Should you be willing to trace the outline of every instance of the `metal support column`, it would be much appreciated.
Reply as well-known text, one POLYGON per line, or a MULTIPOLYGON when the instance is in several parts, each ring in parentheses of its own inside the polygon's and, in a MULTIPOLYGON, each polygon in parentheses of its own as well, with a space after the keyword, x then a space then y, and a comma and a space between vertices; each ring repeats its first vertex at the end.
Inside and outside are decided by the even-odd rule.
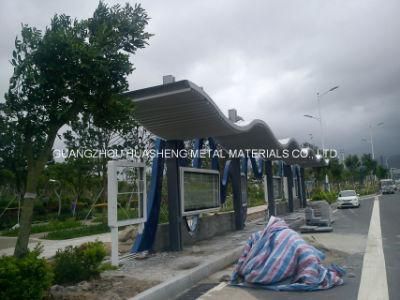
POLYGON ((288 184, 287 183, 288 189, 288 208, 289 212, 293 212, 294 211, 293 196, 293 174, 292 169, 290 165, 285 164, 284 167, 284 173, 287 178, 288 184))
MULTIPOLYGON (((169 157, 166 159, 167 173, 168 203, 169 223, 169 229, 170 251, 182 251, 182 238, 181 225, 182 221, 180 201, 179 163, 178 158, 174 157, 169 157)), ((178 150, 180 141, 167 141, 166 149, 178 150)))
POLYGON ((272 164, 272 160, 271 162, 270 160, 265 162, 266 182, 267 186, 268 202, 268 208, 270 216, 275 216, 276 214, 276 209, 274 196, 273 185, 273 177, 272 164))
POLYGON ((299 166, 296 165, 295 168, 295 175, 297 180, 296 180, 298 195, 299 207, 303 208, 303 204, 302 197, 303 192, 301 186, 301 178, 300 173, 299 166))
POLYGON ((235 214, 235 226, 236 230, 240 230, 244 228, 246 208, 243 204, 242 193, 242 182, 240 166, 240 159, 236 158, 231 161, 231 167, 230 169, 232 182, 233 198, 233 203, 235 214))
POLYGON ((302 199, 303 207, 306 207, 307 205, 307 194, 305 182, 305 171, 303 167, 301 167, 300 170, 301 185, 302 195, 302 199))
MULTIPOLYGON (((156 235, 158 224, 161 201, 162 181, 163 177, 164 165, 164 159, 162 156, 158 156, 153 159, 152 165, 151 182, 147 202, 147 214, 148 218, 144 226, 144 230, 136 236, 135 242, 132 248, 131 252, 135 253, 148 250, 152 250, 156 235)), ((160 153, 165 147, 165 141, 158 139, 156 141, 155 150, 160 153)))

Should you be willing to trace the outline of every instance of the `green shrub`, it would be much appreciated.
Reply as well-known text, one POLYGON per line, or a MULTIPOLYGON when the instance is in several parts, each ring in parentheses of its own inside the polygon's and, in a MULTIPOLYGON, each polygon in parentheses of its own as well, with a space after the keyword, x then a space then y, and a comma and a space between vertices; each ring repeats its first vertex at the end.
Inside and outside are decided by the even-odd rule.
POLYGON ((335 202, 337 198, 337 194, 334 192, 333 192, 316 191, 312 194, 311 201, 325 200, 330 204, 335 202))
POLYGON ((372 186, 368 186, 361 188, 358 190, 357 191, 361 196, 366 195, 374 194, 378 192, 379 188, 378 186, 370 185, 372 186))
POLYGON ((255 182, 249 181, 247 190, 248 194, 248 207, 252 207, 261 205, 265 205, 265 198, 263 185, 259 182, 255 182))
MULTIPOLYGON (((33 225, 31 229, 31 234, 39 233, 56 231, 66 229, 75 228, 83 225, 82 224, 82 223, 73 219, 67 219, 69 220, 61 221, 57 220, 53 220, 46 224, 43 224, 33 225)), ((7 236, 17 236, 19 231, 18 229, 14 229, 16 230, 11 230, 3 232, 2 235, 7 236)))
POLYGON ((95 225, 87 225, 79 227, 73 228, 54 231, 48 233, 45 237, 46 239, 55 240, 61 240, 74 238, 79 237, 86 236, 108 232, 110 231, 108 225, 104 224, 97 224, 95 225))
POLYGON ((40 251, 37 249, 18 259, 13 256, 2 256, 0 259, 0 299, 4 300, 11 299, 41 299, 44 297, 45 293, 51 285, 53 277, 52 269, 45 259, 39 257, 40 251))
POLYGON ((53 266, 55 282, 58 284, 67 284, 76 283, 84 280, 88 280, 99 275, 101 271, 101 265, 102 261, 106 255, 106 251, 102 242, 95 241, 97 242, 92 242, 86 243, 78 247, 69 246, 63 250, 58 250, 54 258, 53 266))

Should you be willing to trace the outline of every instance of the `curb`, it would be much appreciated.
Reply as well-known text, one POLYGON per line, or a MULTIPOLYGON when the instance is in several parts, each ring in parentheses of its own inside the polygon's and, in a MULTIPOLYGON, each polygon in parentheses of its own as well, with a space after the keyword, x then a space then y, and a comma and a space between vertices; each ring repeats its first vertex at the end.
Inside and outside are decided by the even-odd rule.
MULTIPOLYGON (((363 200, 374 197, 378 194, 374 193, 376 194, 372 194, 364 195, 359 197, 360 200, 363 200)), ((337 205, 336 200, 334 203, 330 204, 331 208, 333 209, 337 209, 337 205)))
MULTIPOLYGON (((151 288, 129 299, 130 300, 158 300, 173 299, 192 287, 200 281, 234 263, 238 260, 243 251, 244 244, 231 250, 224 254, 214 258, 184 273, 174 277, 151 288)), ((304 223, 304 219, 299 219, 288 224, 291 229, 296 230, 304 223)))
POLYGON ((173 299, 205 278, 222 269, 232 264, 239 258, 242 253, 244 245, 243 245, 224 254, 210 260, 183 274, 179 275, 149 289, 128 300, 158 300, 173 299))
POLYGON ((289 228, 290 228, 295 231, 299 231, 300 228, 303 224, 304 226, 305 219, 303 218, 296 220, 290 224, 288 224, 289 228))
POLYGON ((375 196, 379 194, 375 193, 374 194, 370 194, 361 196, 358 198, 363 199, 370 198, 375 196))

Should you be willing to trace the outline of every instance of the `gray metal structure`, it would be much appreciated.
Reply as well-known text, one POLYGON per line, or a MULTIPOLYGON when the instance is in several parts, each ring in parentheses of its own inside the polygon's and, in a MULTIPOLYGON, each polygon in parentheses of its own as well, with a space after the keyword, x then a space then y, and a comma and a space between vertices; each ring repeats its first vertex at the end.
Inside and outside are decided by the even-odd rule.
MULTIPOLYGON (((186 140, 211 137, 224 148, 229 150, 262 149, 269 151, 274 150, 281 151, 285 149, 292 150, 301 148, 295 139, 286 139, 283 144, 277 139, 270 128, 264 121, 256 119, 247 125, 241 126, 237 125, 226 117, 202 88, 187 80, 182 80, 126 93, 125 95, 133 100, 135 104, 135 115, 138 121, 147 129, 157 136, 166 140, 186 140)), ((297 164, 304 167, 320 166, 324 165, 324 161, 316 157, 310 148, 308 158, 297 158, 291 157, 282 160, 289 164, 297 164)))
MULTIPOLYGON (((293 175, 304 180, 304 167, 315 167, 325 165, 325 161, 317 157, 311 149, 305 149, 307 157, 295 157, 291 151, 301 149, 300 145, 293 139, 278 140, 268 125, 262 120, 254 120, 247 125, 241 126, 235 124, 240 118, 234 110, 230 110, 230 118, 226 117, 202 88, 187 80, 175 81, 174 76, 164 76, 163 84, 126 93, 125 96, 135 102, 135 117, 146 129, 166 142, 166 148, 173 150, 182 149, 184 140, 203 139, 211 138, 214 142, 226 150, 263 150, 268 153, 275 150, 278 155, 273 157, 268 156, 265 162, 266 174, 266 182, 268 189, 268 202, 271 214, 274 215, 276 211, 273 195, 273 179, 271 160, 282 160, 285 164, 285 175, 289 177, 290 196, 288 200, 289 208, 293 212, 293 175), (300 173, 294 174, 291 165, 299 165, 300 173), (282 157, 283 151, 288 151, 289 157, 282 157)), ((186 165, 177 158, 171 157, 165 159, 167 171, 170 249, 177 251, 182 250, 182 234, 181 230, 182 216, 181 210, 179 168, 186 165)), ((247 209, 247 194, 244 189, 247 185, 247 171, 242 175, 241 158, 233 158, 228 162, 230 167, 229 174, 232 184, 234 209, 235 213, 235 226, 238 230, 243 228, 247 209)), ((145 234, 134 243, 133 251, 140 251, 151 247, 157 225, 160 193, 153 190, 150 194, 154 196, 154 201, 150 201, 152 211, 149 215, 153 217, 145 226, 145 234)), ((302 205, 306 203, 305 193, 299 193, 302 205)), ((258 175, 262 177, 262 165, 261 170, 257 171, 258 175)), ((157 176, 163 176, 160 169, 157 176)), ((158 188, 155 183, 153 189, 158 188)), ((305 187, 302 182, 301 188, 305 187)))

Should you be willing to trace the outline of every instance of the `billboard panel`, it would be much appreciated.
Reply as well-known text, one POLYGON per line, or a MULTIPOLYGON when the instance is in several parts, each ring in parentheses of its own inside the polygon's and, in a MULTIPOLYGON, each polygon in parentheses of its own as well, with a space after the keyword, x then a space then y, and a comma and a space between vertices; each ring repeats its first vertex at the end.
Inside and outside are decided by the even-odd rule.
POLYGON ((181 167, 180 170, 180 179, 181 185, 180 194, 182 215, 184 216, 198 214, 202 212, 208 212, 220 210, 220 181, 219 172, 215 170, 205 169, 201 169, 181 167))

